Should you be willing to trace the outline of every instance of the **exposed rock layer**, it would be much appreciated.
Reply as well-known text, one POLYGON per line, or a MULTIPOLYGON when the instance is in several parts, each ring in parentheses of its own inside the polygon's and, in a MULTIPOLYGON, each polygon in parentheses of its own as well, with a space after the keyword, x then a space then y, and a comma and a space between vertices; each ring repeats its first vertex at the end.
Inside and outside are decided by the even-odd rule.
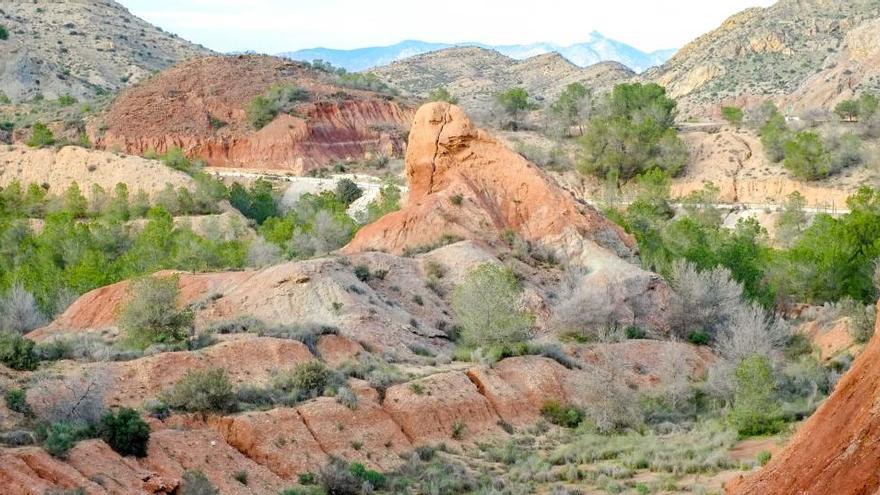
POLYGON ((332 76, 296 63, 265 56, 225 56, 199 59, 175 67, 121 94, 103 117, 102 125, 90 130, 95 143, 104 148, 117 148, 135 154, 142 154, 150 150, 161 153, 173 147, 181 147, 190 157, 204 159, 209 165, 264 169, 283 169, 301 173, 337 162, 363 159, 371 155, 383 154, 389 156, 401 154, 405 145, 403 137, 412 115, 407 108, 388 97, 372 92, 345 88, 335 83, 332 76), (293 111, 280 114, 259 131, 248 122, 248 108, 253 98, 266 94, 271 87, 279 85, 295 86, 308 92, 308 99, 293 104, 293 111))

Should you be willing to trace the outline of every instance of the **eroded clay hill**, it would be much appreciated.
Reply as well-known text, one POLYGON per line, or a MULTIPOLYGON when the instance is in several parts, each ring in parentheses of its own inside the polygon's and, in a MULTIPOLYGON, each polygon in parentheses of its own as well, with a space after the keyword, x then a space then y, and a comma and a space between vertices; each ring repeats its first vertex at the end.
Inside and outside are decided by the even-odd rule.
POLYGON ((61 194, 75 181, 86 197, 92 197, 92 185, 98 185, 106 191, 112 192, 117 183, 125 183, 133 196, 140 189, 153 197, 169 184, 177 187, 196 188, 193 179, 185 173, 173 170, 158 161, 72 146, 66 146, 60 149, 52 148, 35 149, 21 145, 11 146, 0 146, 0 187, 5 187, 16 180, 25 188, 31 184, 43 185, 52 194, 61 194))
POLYGON ((730 484, 727 492, 731 495, 826 495, 830 494, 853 495, 867 495, 876 493, 880 487, 880 472, 877 468, 877 461, 880 456, 880 414, 877 403, 877 392, 880 386, 880 339, 876 334, 871 341, 836 387, 833 393, 801 427, 782 452, 774 456, 770 463, 754 475, 730 484))
POLYGON ((394 156, 403 153, 405 133, 412 115, 407 107, 382 94, 343 87, 329 74, 306 67, 302 64, 264 56, 221 56, 198 59, 172 68, 122 93, 101 119, 92 126, 93 142, 106 149, 117 149, 136 154, 154 151, 161 153, 172 147, 180 147, 191 157, 205 160, 209 165, 243 168, 282 169, 300 173, 338 162, 362 160, 372 155, 394 156), (305 90, 309 96, 295 103, 288 113, 281 112, 263 128, 257 130, 248 120, 247 109, 254 97, 265 95, 273 86, 293 86, 305 90))

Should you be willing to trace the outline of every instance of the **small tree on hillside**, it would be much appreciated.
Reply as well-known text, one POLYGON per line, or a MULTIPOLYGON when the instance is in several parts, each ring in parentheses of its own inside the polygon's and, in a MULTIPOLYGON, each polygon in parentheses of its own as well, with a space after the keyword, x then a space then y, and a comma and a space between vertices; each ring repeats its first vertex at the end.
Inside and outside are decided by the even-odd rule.
POLYGON ((447 102, 453 104, 457 104, 459 99, 454 96, 444 87, 439 87, 429 93, 428 98, 429 101, 438 102, 438 101, 447 102))
POLYGON ((802 233, 807 226, 807 216, 805 210, 807 203, 805 198, 798 191, 794 191, 787 197, 783 206, 783 210, 776 223, 777 229, 776 240, 784 244, 792 244, 797 237, 802 233))
POLYGON ((656 84, 635 84, 618 84, 611 94, 606 95, 599 106, 598 114, 589 121, 581 142, 581 155, 579 171, 605 179, 628 180, 645 171, 656 168, 666 171, 671 176, 677 175, 683 168, 688 158, 688 152, 678 136, 674 126, 676 102, 666 95, 666 89, 656 84))
POLYGON ((785 156, 785 142, 789 139, 790 131, 786 123, 785 118, 771 102, 766 102, 756 112, 756 123, 759 127, 759 133, 765 153, 770 160, 774 162, 780 162, 785 156))
POLYGON ((577 126, 580 134, 583 134, 583 126, 587 119, 592 108, 592 95, 589 89, 579 83, 570 83, 560 95, 558 99, 551 105, 550 110, 553 115, 563 127, 563 132, 568 136, 572 127, 577 126))
POLYGON ((722 117, 730 124, 739 127, 742 123, 744 118, 744 114, 741 108, 732 106, 726 106, 722 108, 722 117))
POLYGON ((169 277, 146 277, 132 281, 128 293, 129 301, 123 308, 119 316, 119 325, 125 332, 132 345, 139 348, 144 348, 156 343, 173 344, 184 342, 191 334, 194 315, 191 310, 178 308, 179 287, 178 289, 179 276, 169 277))
POLYGON ((6 41, 9 37, 9 32, 7 28, 3 25, 0 25, 0 40, 6 41))
POLYGON ((41 148, 53 145, 55 142, 55 138, 53 134, 46 125, 40 122, 35 122, 32 127, 32 133, 30 139, 25 143, 29 146, 35 148, 41 148))
POLYGON ((815 180, 827 176, 831 171, 831 157, 826 151, 821 138, 818 134, 811 132, 799 132, 784 145, 785 155, 784 165, 795 177, 807 180, 815 180))
POLYGON ((522 119, 526 111, 530 110, 534 106, 530 103, 529 94, 525 89, 517 87, 508 90, 501 93, 496 96, 496 101, 505 115, 509 118, 509 122, 502 127, 509 127, 516 131, 522 126, 522 119))
POLYGON ((844 100, 837 104, 834 111, 838 116, 842 120, 850 122, 855 121, 859 116, 859 102, 854 100, 844 100))
POLYGON ((734 374, 736 386, 735 390, 734 405, 729 416, 730 422, 742 436, 750 436, 777 433, 781 426, 779 416, 780 409, 778 401, 775 395, 775 380, 770 362, 766 357, 755 355, 744 360, 738 365, 734 374))
POLYGON ((77 182, 73 182, 64 193, 63 201, 64 209, 76 218, 84 218, 87 216, 89 205, 88 201, 83 194, 77 182))
POLYGON ((465 344, 474 346, 507 345, 530 339, 533 317, 520 309, 519 302, 521 291, 515 276, 509 269, 490 263, 486 263, 473 270, 456 289, 453 294, 452 306, 458 320, 462 327, 462 339, 465 344))

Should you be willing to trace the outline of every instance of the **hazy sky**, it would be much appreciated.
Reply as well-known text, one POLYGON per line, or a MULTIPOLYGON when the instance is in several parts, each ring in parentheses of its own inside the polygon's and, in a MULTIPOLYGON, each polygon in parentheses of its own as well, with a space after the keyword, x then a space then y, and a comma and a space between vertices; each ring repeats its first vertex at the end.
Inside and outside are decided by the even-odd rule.
POLYGON ((406 39, 442 42, 481 42, 491 44, 517 44, 541 41, 568 44, 584 40, 593 30, 646 51, 680 47, 697 36, 717 27, 728 16, 748 7, 772 5, 775 0, 536 0, 445 0, 429 2, 413 0, 118 0, 136 15, 167 30, 221 52, 251 50, 274 53, 312 47, 349 48, 390 44, 406 39))

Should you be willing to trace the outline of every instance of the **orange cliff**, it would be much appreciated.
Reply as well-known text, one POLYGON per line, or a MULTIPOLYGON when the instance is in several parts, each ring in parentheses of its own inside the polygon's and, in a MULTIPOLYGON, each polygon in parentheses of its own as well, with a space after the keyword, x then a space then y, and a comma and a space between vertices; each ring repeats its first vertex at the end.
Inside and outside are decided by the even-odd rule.
POLYGON ((875 335, 851 368, 838 383, 833 393, 811 417, 802 425, 783 451, 778 454, 761 470, 750 476, 728 483, 727 495, 869 495, 880 493, 880 374, 880 336, 875 329, 875 335))
POLYGON ((301 174, 338 162, 362 160, 375 155, 399 156, 405 148, 405 133, 413 113, 407 106, 379 93, 342 87, 332 76, 298 63, 267 56, 214 56, 183 63, 123 92, 97 123, 89 128, 92 140, 100 148, 118 150, 141 155, 149 151, 162 153, 173 147, 181 147, 190 158, 204 159, 210 166, 286 170, 301 174), (256 131, 248 122, 248 107, 252 99, 279 85, 295 86, 308 92, 307 100, 294 103, 291 113, 281 113, 263 128, 256 131))

